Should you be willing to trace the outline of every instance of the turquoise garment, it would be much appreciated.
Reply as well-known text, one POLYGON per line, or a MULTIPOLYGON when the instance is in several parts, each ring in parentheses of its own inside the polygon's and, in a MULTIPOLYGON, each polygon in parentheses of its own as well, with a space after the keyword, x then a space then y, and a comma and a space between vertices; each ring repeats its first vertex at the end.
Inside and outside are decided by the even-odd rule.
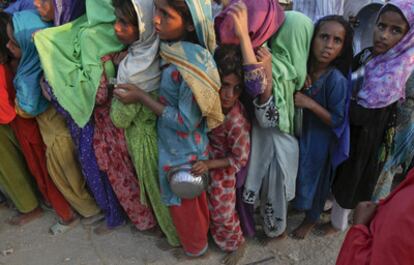
POLYGON ((19 107, 32 116, 36 116, 46 110, 48 106, 48 101, 43 97, 39 83, 42 73, 41 65, 37 51, 32 38, 33 33, 37 31, 51 26, 51 24, 42 21, 36 10, 28 10, 26 11, 18 12, 13 15, 14 38, 15 38, 21 50, 22 54, 14 80, 14 86, 16 90, 16 96, 19 107))
POLYGON ((162 71, 160 90, 159 94, 161 102, 166 106, 163 113, 158 119, 158 137, 159 171, 162 201, 168 205, 180 205, 181 199, 174 194, 171 190, 167 178, 167 174, 171 167, 194 162, 198 160, 204 160, 208 159, 208 155, 207 146, 208 142, 207 133, 207 124, 201 113, 197 103, 193 98, 192 90, 188 87, 187 83, 182 80, 176 66, 171 65, 162 71))

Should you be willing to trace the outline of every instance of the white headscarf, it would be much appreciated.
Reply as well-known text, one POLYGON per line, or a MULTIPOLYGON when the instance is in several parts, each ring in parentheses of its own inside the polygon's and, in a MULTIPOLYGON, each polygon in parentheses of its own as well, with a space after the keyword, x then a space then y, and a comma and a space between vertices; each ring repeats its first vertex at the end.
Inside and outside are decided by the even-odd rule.
POLYGON ((158 51, 159 47, 159 38, 154 29, 152 21, 154 10, 154 4, 153 0, 132 0, 138 19, 139 39, 129 46, 127 56, 122 60, 119 66, 117 78, 117 83, 125 83, 134 84, 145 91, 150 92, 158 89, 160 80, 160 59, 158 51))

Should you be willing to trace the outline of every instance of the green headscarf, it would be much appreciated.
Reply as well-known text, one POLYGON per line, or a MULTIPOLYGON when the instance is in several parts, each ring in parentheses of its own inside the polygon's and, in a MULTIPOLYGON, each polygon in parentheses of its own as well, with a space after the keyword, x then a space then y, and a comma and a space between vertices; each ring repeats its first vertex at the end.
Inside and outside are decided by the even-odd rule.
POLYGON ((311 20, 306 16, 298 12, 293 11, 285 12, 286 16, 285 21, 277 34, 270 41, 270 45, 272 56, 273 95, 275 100, 276 107, 279 112, 279 129, 286 133, 293 134, 294 130, 294 101, 293 96, 294 92, 300 90, 303 86, 305 82, 307 74, 307 60, 313 34, 313 25, 311 20))
MULTIPOLYGON (((105 55, 121 50, 123 47, 117 39, 113 28, 113 24, 115 20, 114 10, 111 4, 111 0, 88 0, 86 3, 86 14, 78 19, 64 25, 44 30, 36 34, 34 38, 46 79, 51 87, 53 92, 59 103, 71 116, 78 126, 82 127, 88 122, 92 114, 94 107, 96 94, 104 68, 101 58, 105 55)), ((110 61, 105 66, 106 74, 110 77, 115 76, 115 69, 110 61)))

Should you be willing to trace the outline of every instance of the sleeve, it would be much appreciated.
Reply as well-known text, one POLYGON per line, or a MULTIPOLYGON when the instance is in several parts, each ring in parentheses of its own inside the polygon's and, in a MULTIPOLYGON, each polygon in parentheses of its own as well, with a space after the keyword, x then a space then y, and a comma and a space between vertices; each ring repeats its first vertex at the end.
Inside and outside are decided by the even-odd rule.
POLYGON ((110 116, 112 121, 117 128, 128 128, 131 124, 135 117, 142 107, 142 104, 136 103, 138 104, 124 104, 118 100, 117 99, 113 99, 110 112, 110 116))
POLYGON ((260 106, 257 97, 253 102, 255 110, 255 115, 260 127, 265 128, 273 128, 278 126, 279 118, 279 113, 275 105, 274 98, 272 95, 267 102, 261 105, 260 106))
POLYGON ((347 265, 362 264, 366 265, 370 264, 370 260, 372 251, 372 237, 367 226, 363 225, 355 225, 349 230, 344 241, 337 259, 336 265, 347 265))
POLYGON ((178 100, 178 105, 177 107, 169 105, 166 106, 162 114, 159 118, 162 123, 172 129, 181 132, 188 133, 194 131, 199 125, 202 121, 203 117, 202 116, 201 111, 194 97, 191 89, 184 80, 182 81, 179 87, 178 100))
POLYGON ((327 97, 327 111, 331 114, 332 126, 334 128, 339 127, 343 122, 346 116, 346 104, 348 100, 349 95, 348 94, 348 84, 346 78, 331 78, 328 83, 326 87, 330 88, 327 97))
POLYGON ((248 64, 250 65, 245 65, 243 66, 244 78, 244 82, 246 91, 250 96, 254 98, 263 93, 267 86, 267 82, 266 73, 264 67, 260 64, 248 64))

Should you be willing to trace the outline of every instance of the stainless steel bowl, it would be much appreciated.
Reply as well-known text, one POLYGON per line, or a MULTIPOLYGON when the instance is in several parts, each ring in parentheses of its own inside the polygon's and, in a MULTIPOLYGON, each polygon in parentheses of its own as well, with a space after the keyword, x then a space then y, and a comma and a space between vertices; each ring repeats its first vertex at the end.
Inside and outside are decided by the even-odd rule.
POLYGON ((209 182, 208 174, 204 174, 200 176, 194 176, 191 172, 191 165, 183 165, 181 166, 175 167, 170 170, 167 175, 168 180, 170 185, 170 187, 174 194, 181 198, 187 199, 191 199, 199 196, 202 192, 206 190, 208 186, 208 180, 209 182))

